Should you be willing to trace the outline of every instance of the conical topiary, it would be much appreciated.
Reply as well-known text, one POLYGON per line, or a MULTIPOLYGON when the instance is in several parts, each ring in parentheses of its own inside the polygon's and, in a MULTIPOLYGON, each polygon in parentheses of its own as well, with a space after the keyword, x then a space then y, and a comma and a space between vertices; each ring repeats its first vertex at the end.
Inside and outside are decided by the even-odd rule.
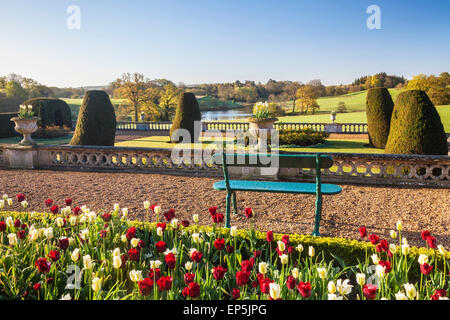
POLYGON ((198 139, 201 127, 199 126, 197 130, 194 130, 195 125, 195 121, 201 122, 201 114, 197 100, 194 94, 189 92, 184 92, 186 93, 181 93, 175 116, 170 130, 170 138, 171 142, 177 143, 182 141, 187 142, 176 135, 177 134, 173 135, 177 129, 183 129, 187 130, 190 134, 191 140, 192 143, 198 141, 198 139))
POLYGON ((381 87, 371 88, 367 91, 366 101, 366 108, 368 131, 370 145, 376 148, 384 149, 388 140, 391 118, 394 106, 391 96, 387 88, 381 87))
POLYGON ((116 121, 114 108, 107 93, 99 90, 93 90, 91 91, 87 91, 81 106, 79 113, 75 131, 71 141, 69 145, 84 145, 107 146, 114 146, 115 139, 116 121))
POLYGON ((436 109, 425 92, 420 90, 410 90, 400 93, 396 100, 391 120, 391 128, 385 150, 385 153, 396 154, 416 154, 439 155, 447 155, 448 149, 444 128, 439 115, 436 109))

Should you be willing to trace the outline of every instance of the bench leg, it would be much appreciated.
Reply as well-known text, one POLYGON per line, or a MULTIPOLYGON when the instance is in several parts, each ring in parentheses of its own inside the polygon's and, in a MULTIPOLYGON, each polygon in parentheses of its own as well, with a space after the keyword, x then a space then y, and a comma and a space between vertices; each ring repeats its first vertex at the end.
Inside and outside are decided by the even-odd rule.
POLYGON ((232 194, 233 213, 233 214, 237 214, 237 207, 236 194, 234 191, 232 194))
POLYGON ((230 228, 231 227, 230 224, 231 217, 230 217, 231 205, 230 207, 231 197, 231 193, 227 192, 226 199, 226 215, 225 226, 226 228, 230 228))
POLYGON ((321 215, 322 207, 322 197, 321 195, 316 198, 316 205, 315 218, 315 222, 314 231, 312 235, 315 236, 320 236, 319 230, 320 226, 321 215))

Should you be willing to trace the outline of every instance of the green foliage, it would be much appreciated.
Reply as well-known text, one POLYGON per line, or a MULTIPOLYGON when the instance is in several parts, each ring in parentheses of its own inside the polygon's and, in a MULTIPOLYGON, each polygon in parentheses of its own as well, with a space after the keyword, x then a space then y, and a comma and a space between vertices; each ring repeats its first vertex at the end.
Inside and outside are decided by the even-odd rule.
POLYGON ((0 138, 5 138, 17 136, 20 134, 16 132, 14 128, 15 126, 14 122, 10 120, 11 118, 19 116, 18 115, 17 111, 16 113, 0 113, 0 138))
POLYGON ((75 131, 72 139, 69 145, 85 145, 108 146, 114 146, 116 125, 116 120, 114 108, 106 92, 98 90, 93 90, 91 91, 87 91, 82 104, 80 110, 75 131))
POLYGON ((198 134, 201 132, 197 132, 197 136, 195 135, 194 124, 195 121, 201 121, 201 114, 197 100, 194 94, 189 92, 185 92, 180 94, 179 103, 177 107, 176 112, 170 131, 171 142, 180 142, 181 138, 172 138, 173 133, 174 135, 175 130, 182 129, 188 130, 190 134, 191 140, 192 143, 198 140, 198 134))
POLYGON ((325 132, 317 132, 311 129, 306 128, 301 130, 279 130, 279 144, 281 145, 304 146, 308 146, 315 145, 320 143, 324 143, 329 136, 329 133, 325 132))
POLYGON ((372 88, 368 90, 366 98, 366 107, 368 130, 370 144, 377 148, 385 148, 388 139, 391 119, 394 104, 388 89, 383 87, 379 87, 375 88, 372 88))
POLYGON ((391 128, 386 146, 385 153, 398 154, 416 154, 439 155, 447 155, 448 149, 444 128, 437 111, 425 92, 421 90, 409 90, 400 94, 397 98, 392 115, 391 124, 391 128))
POLYGON ((65 101, 59 99, 49 98, 34 98, 25 101, 22 105, 30 105, 33 107, 33 111, 35 115, 41 118, 39 122, 39 127, 44 129, 48 126, 58 126, 62 127, 65 126, 71 128, 72 124, 72 120, 71 109, 65 101))

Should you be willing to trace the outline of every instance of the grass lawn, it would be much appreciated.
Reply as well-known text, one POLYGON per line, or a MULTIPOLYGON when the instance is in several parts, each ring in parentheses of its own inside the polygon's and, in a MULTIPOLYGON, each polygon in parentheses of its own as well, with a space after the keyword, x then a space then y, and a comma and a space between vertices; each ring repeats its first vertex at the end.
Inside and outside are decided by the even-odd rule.
MULTIPOLYGON (((40 144, 54 145, 58 145, 67 144, 69 143, 72 137, 72 134, 69 134, 69 135, 62 137, 51 139, 32 139, 34 140, 40 144)), ((23 137, 19 136, 15 137, 5 138, 0 139, 0 144, 16 144, 21 141, 23 137)))
MULTIPOLYGON (((75 118, 78 116, 79 110, 82 103, 83 99, 79 98, 75 99, 67 98, 61 98, 61 100, 64 100, 69 106, 72 112, 72 117, 75 118)), ((111 99, 112 104, 115 105, 128 102, 127 101, 127 99, 111 99)))
MULTIPOLYGON (((325 143, 303 148, 281 148, 279 150, 295 152, 328 152, 332 153, 336 152, 343 153, 383 153, 384 149, 377 149, 365 147, 369 140, 355 139, 350 140, 336 139, 328 139, 325 143)), ((130 147, 164 148, 170 149, 174 147, 174 144, 169 143, 169 136, 153 136, 116 143, 115 146, 130 147)), ((215 145, 210 137, 207 137, 200 140, 204 143, 200 146, 204 149, 215 149, 215 145)), ((188 147, 190 144, 181 144, 176 147, 188 147)), ((195 148, 195 145, 191 146, 195 148)))

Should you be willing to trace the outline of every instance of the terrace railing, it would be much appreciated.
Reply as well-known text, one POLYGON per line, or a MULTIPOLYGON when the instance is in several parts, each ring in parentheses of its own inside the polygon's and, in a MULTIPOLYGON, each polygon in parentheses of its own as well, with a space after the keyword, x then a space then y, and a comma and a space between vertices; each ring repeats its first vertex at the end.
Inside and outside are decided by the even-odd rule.
MULTIPOLYGON (((183 161, 174 160, 171 149, 138 148, 122 147, 75 146, 60 146, 40 145, 36 147, 18 147, 14 145, 0 145, 0 166, 7 167, 87 171, 139 172, 166 173, 185 175, 210 176, 221 177, 221 169, 212 162, 211 158, 202 154, 202 150, 187 155, 183 161), (21 153, 23 159, 30 159, 28 163, 24 162, 17 162, 21 153)), ((389 185, 408 185, 450 188, 450 156, 368 154, 338 153, 323 153, 331 156, 335 162, 331 168, 323 170, 323 180, 336 183, 389 185)), ((280 179, 294 181, 312 181, 314 177, 314 169, 279 169, 275 175, 269 176, 262 175, 260 171, 255 171, 250 168, 241 168, 235 167, 230 169, 230 175, 238 179, 242 177, 257 179, 280 179)))
MULTIPOLYGON (((275 129, 282 130, 288 129, 299 130, 308 128, 320 132, 338 133, 357 134, 367 134, 367 123, 308 123, 286 122, 279 122, 274 125, 275 129)), ((171 122, 118 122, 116 130, 133 131, 170 131, 171 122)), ((202 129, 204 132, 211 131, 218 131, 222 132, 229 131, 247 131, 249 128, 249 122, 228 122, 202 121, 202 129)))

